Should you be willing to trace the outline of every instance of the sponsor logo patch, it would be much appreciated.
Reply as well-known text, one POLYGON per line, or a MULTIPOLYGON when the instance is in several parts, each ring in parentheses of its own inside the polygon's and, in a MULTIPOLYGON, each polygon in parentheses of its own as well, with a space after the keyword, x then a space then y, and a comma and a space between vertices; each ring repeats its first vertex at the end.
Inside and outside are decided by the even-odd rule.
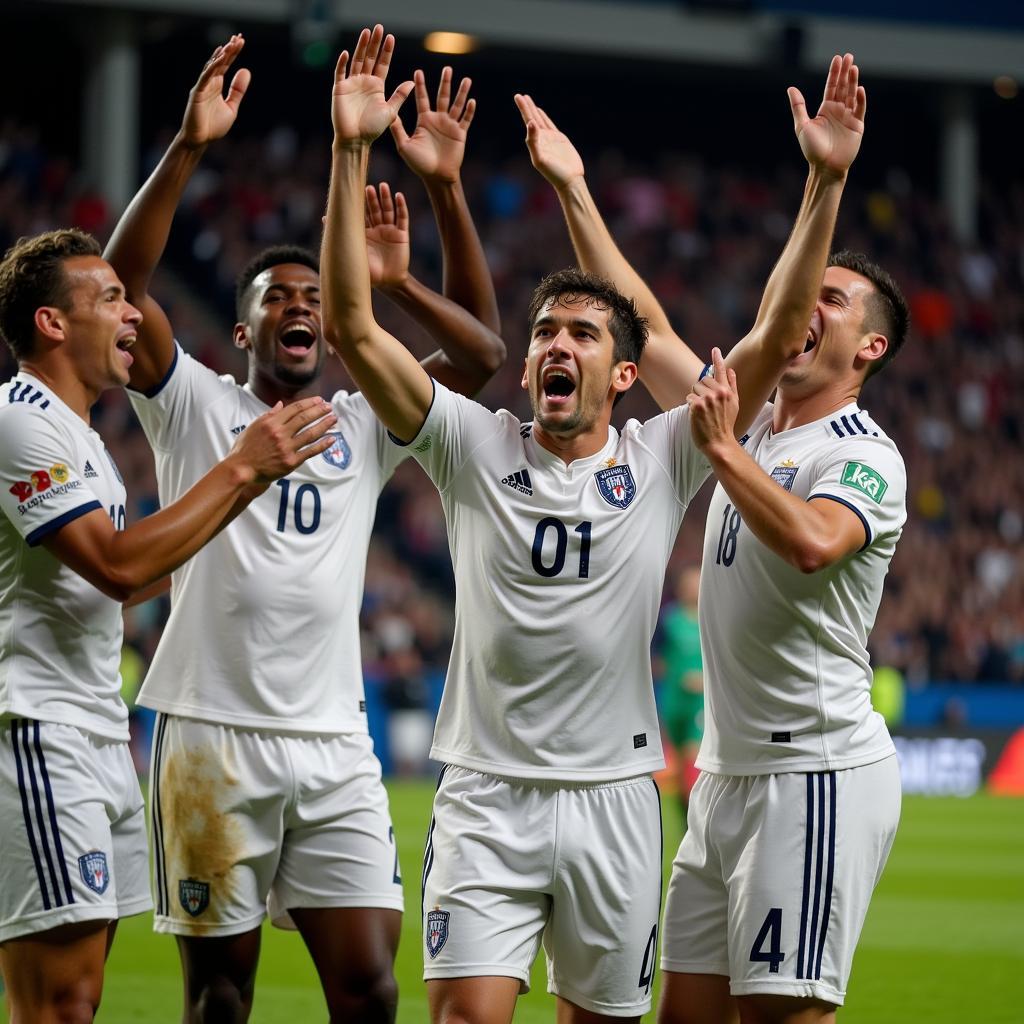
POLYGON ((425 939, 427 951, 431 959, 435 958, 446 943, 449 933, 450 912, 436 908, 428 912, 425 931, 425 939))
POLYGON ((88 479, 97 478, 98 473, 87 459, 84 466, 83 476, 88 479))
POLYGON ((845 464, 841 478, 841 484, 861 491, 869 496, 873 500, 880 505, 888 486, 887 483, 879 473, 870 467, 860 462, 849 461, 845 464))
POLYGON ((230 431, 233 436, 236 436, 242 433, 246 428, 247 424, 243 424, 241 425, 237 425, 230 428, 230 431))
POLYGON ((352 452, 351 447, 340 431, 333 431, 329 434, 335 439, 333 445, 321 455, 324 461, 340 470, 346 469, 351 462, 352 452))
POLYGON ((198 917, 209 906, 210 883, 189 878, 179 880, 179 900, 182 907, 191 917, 198 917))
POLYGON ((81 855, 78 860, 81 876, 86 885, 97 894, 101 894, 105 892, 109 884, 109 873, 106 854, 97 850, 81 855))
POLYGON ((413 449, 417 454, 422 454, 430 449, 432 442, 431 435, 427 435, 413 449))
POLYGON ((647 746, 647 737, 646 733, 642 733, 634 735, 633 742, 634 749, 640 749, 647 746))
POLYGON ((524 468, 513 473, 500 480, 502 484, 529 496, 533 495, 532 483, 528 469, 524 468))
POLYGON ((624 510, 632 501, 636 494, 636 485, 630 469, 628 465, 624 465, 605 468, 595 473, 595 479, 599 492, 604 500, 611 505, 624 510))

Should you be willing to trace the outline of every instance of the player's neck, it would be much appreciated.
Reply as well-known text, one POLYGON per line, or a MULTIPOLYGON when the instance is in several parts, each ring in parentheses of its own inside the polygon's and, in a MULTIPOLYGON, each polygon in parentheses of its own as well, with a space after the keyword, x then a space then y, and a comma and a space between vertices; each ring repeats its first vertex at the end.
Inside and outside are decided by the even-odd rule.
POLYGON ((99 397, 99 393, 90 388, 63 362, 54 362, 50 360, 29 360, 19 362, 19 372, 33 376, 46 385, 56 396, 88 425, 90 424, 90 410, 99 397))
POLYGON ((587 431, 576 434, 570 437, 547 431, 534 419, 532 436, 539 445, 559 458, 568 465, 575 461, 587 458, 600 452, 608 442, 608 423, 604 421, 597 423, 587 431))
POLYGON ((772 431, 776 433, 792 429, 820 420, 853 402, 857 401, 861 387, 861 381, 851 382, 847 381, 830 385, 807 394, 794 393, 780 385, 773 408, 773 418, 772 431))
POLYGON ((248 375, 248 385, 253 394, 268 406, 272 407, 279 401, 286 405, 307 397, 312 397, 320 395, 320 385, 319 378, 315 378, 309 383, 300 387, 292 387, 284 385, 280 382, 262 375, 253 369, 248 375))

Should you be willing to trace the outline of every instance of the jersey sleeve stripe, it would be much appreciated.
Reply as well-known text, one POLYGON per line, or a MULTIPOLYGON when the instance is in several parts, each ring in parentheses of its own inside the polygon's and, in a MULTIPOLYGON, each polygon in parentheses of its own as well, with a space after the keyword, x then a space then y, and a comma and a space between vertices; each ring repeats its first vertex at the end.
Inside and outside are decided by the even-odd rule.
POLYGON ((865 550, 870 544, 873 538, 870 526, 866 518, 860 510, 851 503, 840 497, 826 493, 816 493, 809 496, 806 500, 810 501, 814 499, 821 498, 834 501, 846 507, 856 514, 860 520, 864 529, 866 538, 865 542, 857 552, 865 550))
POLYGON ((830 421, 830 425, 837 436, 841 438, 852 436, 852 430, 850 436, 839 426, 836 420, 830 421))
POLYGON ((27 535, 25 539, 29 546, 36 546, 47 537, 69 523, 86 514, 102 508, 101 504, 96 499, 73 509, 69 510, 52 520, 38 527, 27 535))
POLYGON ((436 382, 431 377, 432 393, 431 401, 422 423, 414 436, 408 441, 404 441, 398 438, 389 431, 387 433, 390 440, 396 445, 400 447, 407 447, 413 443, 422 431, 425 424, 429 418, 436 396, 436 382))
POLYGON ((176 368, 180 350, 179 345, 175 342, 172 360, 162 379, 154 386, 149 389, 140 392, 145 398, 150 399, 154 398, 165 388, 176 368))

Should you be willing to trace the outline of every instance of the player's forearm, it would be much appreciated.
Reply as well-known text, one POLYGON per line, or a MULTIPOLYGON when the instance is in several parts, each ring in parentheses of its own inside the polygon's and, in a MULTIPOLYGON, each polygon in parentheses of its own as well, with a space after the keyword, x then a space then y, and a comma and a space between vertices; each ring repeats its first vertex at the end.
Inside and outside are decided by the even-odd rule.
POLYGON ((648 320, 649 339, 639 366, 640 379, 662 409, 674 408, 682 402, 703 368, 704 362, 674 332, 662 307, 649 288, 618 248, 606 225, 583 177, 577 177, 557 190, 577 259, 582 269, 610 280, 618 290, 636 302, 639 313, 648 320))
POLYGON ((812 505, 789 492, 766 474, 736 441, 731 439, 705 447, 705 453, 717 478, 746 525, 757 539, 781 558, 802 572, 815 572, 829 564, 830 547, 827 521, 812 505))
POLYGON ((186 187, 201 159, 206 147, 188 147, 179 134, 170 145, 157 167, 133 199, 121 217, 106 248, 105 257, 115 269, 125 286, 131 301, 146 294, 150 279, 163 254, 176 211, 186 187))
POLYGON ((441 349, 445 360, 434 360, 429 368, 433 376, 461 394, 474 395, 505 362, 506 348, 501 338, 459 304, 427 287, 409 274, 400 286, 385 291, 389 298, 410 315, 428 332, 441 349))
POLYGON ((177 501, 124 530, 111 535, 105 559, 112 584, 120 591, 122 600, 147 587, 176 569, 191 557, 249 502, 254 494, 252 470, 229 455, 205 475, 177 501))
POLYGON ((458 304, 495 334, 500 333, 500 319, 493 281, 482 245, 466 200, 461 180, 449 181, 434 179, 423 179, 432 205, 442 244, 443 258, 443 290, 445 297, 458 304))

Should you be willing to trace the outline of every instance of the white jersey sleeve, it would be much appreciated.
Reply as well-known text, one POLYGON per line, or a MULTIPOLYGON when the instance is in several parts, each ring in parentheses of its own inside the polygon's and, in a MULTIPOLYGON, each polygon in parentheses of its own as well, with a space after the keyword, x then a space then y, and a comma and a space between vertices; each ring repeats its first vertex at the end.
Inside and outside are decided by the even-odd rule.
POLYGON ((125 490, 119 474, 99 435, 40 382, 23 373, 0 387, 0 536, 0 718, 17 716, 72 725, 112 739, 127 739, 127 712, 120 695, 119 669, 123 629, 121 606, 52 555, 41 542, 81 516, 100 510, 109 515, 117 530, 125 527, 125 490))
POLYGON ((640 437, 664 467, 669 476, 681 504, 686 507, 710 474, 710 464, 693 440, 691 428, 691 412, 688 405, 682 405, 665 412, 644 423, 640 429, 640 437))

